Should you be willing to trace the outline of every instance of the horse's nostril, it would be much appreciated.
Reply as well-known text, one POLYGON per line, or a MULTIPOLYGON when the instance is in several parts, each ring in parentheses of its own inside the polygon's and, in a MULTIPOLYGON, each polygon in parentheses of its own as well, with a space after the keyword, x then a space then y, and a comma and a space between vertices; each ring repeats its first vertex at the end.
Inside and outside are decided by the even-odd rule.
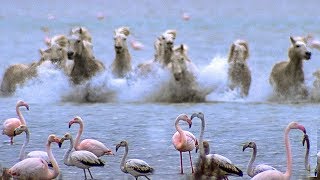
POLYGON ((123 47, 119 46, 115 46, 116 49, 121 49, 123 47))
POLYGON ((70 51, 66 54, 70 57, 73 56, 74 52, 70 51))
POLYGON ((306 52, 306 55, 311 56, 311 52, 306 52))

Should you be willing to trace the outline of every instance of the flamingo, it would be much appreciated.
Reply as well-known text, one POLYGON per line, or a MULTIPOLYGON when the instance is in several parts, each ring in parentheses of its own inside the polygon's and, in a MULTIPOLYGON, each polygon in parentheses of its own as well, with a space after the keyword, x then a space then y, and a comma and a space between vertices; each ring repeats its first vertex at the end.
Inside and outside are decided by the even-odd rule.
POLYGON ((144 48, 144 45, 140 42, 136 40, 131 40, 130 43, 131 47, 135 50, 140 50, 144 48))
POLYGON ((16 164, 8 170, 8 174, 10 174, 15 179, 49 179, 47 180, 56 178, 59 174, 59 167, 52 153, 51 147, 51 143, 54 142, 58 143, 61 141, 60 140, 56 135, 52 134, 47 137, 49 138, 48 139, 46 145, 46 150, 50 160, 52 162, 53 168, 54 169, 49 169, 48 166, 47 162, 45 161, 41 158, 28 158, 21 161, 16 164))
POLYGON ((103 161, 96 156, 96 155, 89 151, 83 150, 75 151, 71 152, 74 146, 73 138, 72 137, 70 133, 66 133, 61 139, 59 143, 59 147, 61 148, 62 143, 66 140, 70 140, 70 144, 69 148, 66 152, 64 156, 64 164, 68 166, 75 166, 84 170, 85 179, 87 179, 85 170, 87 169, 92 179, 93 179, 92 175, 89 168, 95 166, 103 166, 105 165, 103 161))
POLYGON ((102 143, 101 142, 94 139, 85 139, 80 142, 80 138, 82 134, 84 125, 83 124, 83 120, 78 116, 77 116, 69 122, 69 128, 70 128, 72 124, 77 123, 81 126, 80 127, 76 137, 75 142, 74 148, 78 151, 79 150, 84 150, 89 151, 96 155, 98 157, 100 157, 106 154, 107 155, 114 155, 113 152, 102 143))
POLYGON ((14 134, 14 130, 18 127, 23 124, 24 126, 26 123, 26 122, 19 108, 19 107, 24 106, 25 106, 28 111, 29 109, 29 105, 25 102, 21 100, 19 100, 16 105, 16 112, 19 118, 12 118, 6 119, 4 123, 3 124, 3 129, 2 134, 4 134, 10 137, 10 143, 13 144, 13 137, 19 134, 14 134))
POLYGON ((202 175, 203 175, 211 177, 215 177, 219 179, 229 179, 226 177, 230 175, 239 176, 243 176, 243 172, 237 167, 227 158, 218 154, 207 154, 205 153, 209 153, 209 144, 208 143, 203 141, 203 136, 205 127, 205 123, 204 114, 201 112, 197 113, 193 113, 191 116, 191 120, 196 117, 198 117, 201 121, 201 130, 199 139, 200 143, 200 156, 198 161, 197 168, 195 176, 196 177, 200 176, 201 179, 202 175), (205 144, 208 149, 203 149, 205 144))
POLYGON ((284 134, 286 152, 287 158, 287 169, 285 173, 275 170, 270 170, 262 172, 253 177, 252 180, 263 180, 278 179, 289 180, 292 174, 292 157, 290 144, 289 139, 289 133, 291 129, 297 129, 301 130, 305 135, 306 133, 306 131, 304 126, 296 122, 293 122, 289 123, 285 130, 285 136, 284 134))
POLYGON ((194 169, 193 168, 191 155, 190 151, 192 151, 198 143, 196 138, 193 134, 188 131, 184 131, 179 125, 179 121, 181 120, 185 121, 189 124, 189 128, 191 128, 192 124, 192 122, 186 114, 181 114, 176 118, 175 123, 175 127, 177 131, 172 137, 172 142, 176 150, 178 150, 180 153, 180 162, 181 174, 183 174, 182 156, 182 152, 189 152, 190 163, 191 165, 192 173, 194 173, 194 169))
POLYGON ((48 163, 48 166, 52 167, 52 164, 48 156, 47 152, 43 151, 32 151, 27 154, 27 157, 25 154, 25 149, 29 142, 30 136, 30 134, 27 126, 25 125, 20 125, 19 127, 15 129, 14 134, 22 134, 20 133, 25 132, 26 136, 24 143, 21 148, 19 157, 20 161, 21 161, 26 158, 40 158, 44 160, 48 163))
POLYGON ((130 159, 126 160, 126 159, 128 152, 128 142, 126 141, 121 141, 120 143, 116 145, 116 153, 120 147, 125 147, 125 153, 122 158, 122 160, 120 166, 121 171, 125 173, 128 173, 135 177, 136 180, 137 180, 139 176, 143 176, 149 179, 147 176, 153 174, 154 169, 148 165, 145 161, 138 159, 130 159))
POLYGON ((305 143, 306 145, 305 160, 305 169, 308 171, 310 171, 309 156, 310 147, 310 143, 309 138, 307 134, 304 134, 303 141, 302 140, 303 147, 305 143))
POLYGON ((264 171, 271 170, 277 170, 273 167, 265 164, 261 164, 254 166, 256 167, 252 167, 253 165, 254 160, 255 162, 257 151, 257 147, 255 143, 256 142, 249 142, 244 145, 243 146, 243 151, 247 148, 252 148, 253 150, 250 160, 247 166, 247 174, 251 177, 253 177, 258 174, 264 171))

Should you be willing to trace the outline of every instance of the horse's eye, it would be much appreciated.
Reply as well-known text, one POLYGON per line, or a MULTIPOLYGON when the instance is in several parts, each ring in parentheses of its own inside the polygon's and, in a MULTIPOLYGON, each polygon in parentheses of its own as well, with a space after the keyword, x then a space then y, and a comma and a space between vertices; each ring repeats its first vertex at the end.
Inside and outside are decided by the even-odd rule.
POLYGON ((80 43, 80 40, 77 40, 77 43, 80 43))
POLYGON ((300 46, 301 45, 296 45, 296 48, 299 48, 300 46))
POLYGON ((123 39, 126 41, 126 38, 123 39))

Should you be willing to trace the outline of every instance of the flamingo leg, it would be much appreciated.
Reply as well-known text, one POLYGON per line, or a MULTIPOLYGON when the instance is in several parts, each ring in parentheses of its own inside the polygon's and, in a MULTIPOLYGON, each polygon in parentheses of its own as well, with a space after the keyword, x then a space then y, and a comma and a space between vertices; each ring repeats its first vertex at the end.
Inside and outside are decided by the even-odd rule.
POLYGON ((83 169, 85 177, 85 179, 87 179, 85 169, 83 169))
POLYGON ((183 174, 183 170, 182 157, 182 152, 180 150, 180 164, 181 170, 181 174, 183 174))
POLYGON ((151 179, 146 176, 145 177, 149 180, 151 179))
POLYGON ((192 161, 191 154, 189 150, 189 153, 190 161, 192 172, 193 174, 194 172, 192 161))
POLYGON ((88 169, 88 171, 91 177, 91 179, 94 179, 90 171, 90 169, 88 169))
POLYGON ((13 137, 10 137, 10 142, 12 146, 13 144, 13 137))

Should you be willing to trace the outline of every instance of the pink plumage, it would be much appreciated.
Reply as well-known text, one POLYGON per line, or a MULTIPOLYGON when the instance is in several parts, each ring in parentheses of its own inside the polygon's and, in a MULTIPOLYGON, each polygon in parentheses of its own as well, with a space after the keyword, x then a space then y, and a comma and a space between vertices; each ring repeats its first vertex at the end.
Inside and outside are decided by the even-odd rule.
POLYGON ((46 145, 47 152, 53 166, 53 169, 49 169, 48 166, 47 162, 41 158, 31 158, 23 159, 25 160, 19 162, 9 169, 8 172, 15 179, 52 179, 56 178, 59 174, 59 167, 56 161, 53 156, 51 149, 51 143, 54 142, 59 143, 60 141, 61 140, 54 135, 50 135, 48 138, 48 141, 46 145))
POLYGON ((303 125, 301 125, 296 122, 291 122, 287 127, 285 130, 285 145, 287 157, 287 169, 285 173, 283 173, 277 170, 270 170, 262 172, 258 174, 251 179, 256 180, 262 180, 279 179, 288 180, 291 178, 292 172, 292 157, 289 139, 289 133, 291 129, 298 129, 305 133, 306 135, 306 131, 303 125))
POLYGON ((83 124, 83 120, 78 116, 77 115, 74 119, 69 122, 69 128, 70 128, 72 124, 77 123, 81 126, 80 127, 76 137, 75 144, 75 148, 77 151, 80 150, 84 150, 89 151, 96 155, 98 157, 100 157, 104 155, 113 155, 113 152, 102 143, 100 141, 93 139, 85 139, 80 142, 80 138, 82 134, 84 126, 83 124))
POLYGON ((3 129, 2 134, 4 134, 10 137, 10 141, 12 145, 13 141, 13 137, 18 134, 14 134, 14 130, 20 126, 21 125, 25 125, 26 123, 24 117, 23 117, 21 112, 19 108, 19 107, 24 106, 29 110, 29 105, 23 101, 21 100, 19 100, 16 105, 16 112, 18 116, 18 118, 10 118, 5 120, 3 124, 3 129))
POLYGON ((190 151, 192 151, 198 143, 196 138, 193 134, 188 131, 184 131, 178 124, 180 120, 186 121, 189 125, 190 128, 192 124, 192 123, 188 116, 185 114, 181 114, 176 118, 175 122, 175 126, 177 131, 172 137, 172 142, 176 150, 178 150, 180 153, 180 162, 181 174, 183 174, 182 156, 182 152, 189 152, 190 163, 191 165, 192 173, 194 173, 192 162, 191 154, 190 151))

